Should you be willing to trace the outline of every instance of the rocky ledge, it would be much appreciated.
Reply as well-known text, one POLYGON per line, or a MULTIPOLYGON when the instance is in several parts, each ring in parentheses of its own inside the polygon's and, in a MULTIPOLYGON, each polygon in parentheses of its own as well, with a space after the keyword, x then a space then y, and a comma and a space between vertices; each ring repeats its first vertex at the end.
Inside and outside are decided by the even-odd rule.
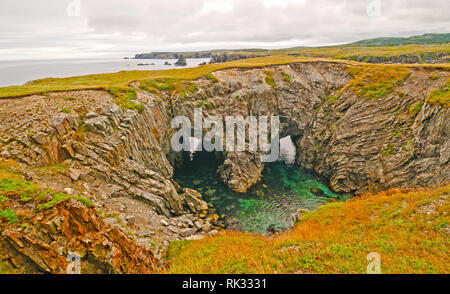
MULTIPOLYGON (((93 209, 74 199, 70 199, 60 204, 54 209, 34 214, 29 221, 33 226, 9 227, 2 232, 0 238, 0 252, 2 256, 2 262, 6 261, 24 273, 67 273, 73 271, 83 273, 143 274, 156 272, 159 263, 151 251, 142 246, 138 245, 122 230, 105 222, 101 216, 93 209), (72 260, 68 257, 75 253, 80 259, 80 264, 72 264, 72 260)), ((21 214, 32 214, 22 207, 21 214)))

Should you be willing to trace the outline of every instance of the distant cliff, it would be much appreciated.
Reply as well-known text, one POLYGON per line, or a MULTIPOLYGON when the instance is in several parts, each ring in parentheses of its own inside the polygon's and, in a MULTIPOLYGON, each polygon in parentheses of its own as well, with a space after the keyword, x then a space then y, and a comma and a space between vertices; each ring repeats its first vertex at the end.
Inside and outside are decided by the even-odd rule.
POLYGON ((244 49, 242 50, 216 50, 204 51, 182 52, 156 52, 136 54, 134 59, 179 59, 181 55, 187 58, 212 58, 215 60, 212 62, 222 62, 241 59, 258 57, 265 56, 262 53, 266 52, 266 50, 258 49, 244 49))
POLYGON ((157 52, 147 53, 137 54, 135 55, 135 59, 177 59, 181 56, 183 56, 187 58, 211 58, 212 53, 209 51, 202 51, 200 52, 157 52))
POLYGON ((398 64, 409 64, 418 63, 422 64, 429 63, 446 63, 450 62, 450 52, 426 52, 421 54, 411 53, 404 54, 391 56, 354 56, 345 59, 353 60, 361 62, 375 63, 398 64))
POLYGON ((251 58, 263 57, 265 55, 259 54, 244 54, 230 53, 232 54, 227 53, 224 53, 220 54, 216 54, 212 55, 210 63, 217 63, 226 62, 251 58))

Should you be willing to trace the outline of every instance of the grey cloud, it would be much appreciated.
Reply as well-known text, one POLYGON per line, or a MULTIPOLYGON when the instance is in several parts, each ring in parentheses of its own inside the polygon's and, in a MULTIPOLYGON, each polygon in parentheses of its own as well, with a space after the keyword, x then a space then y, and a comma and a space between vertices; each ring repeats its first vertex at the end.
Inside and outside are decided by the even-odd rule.
POLYGON ((69 17, 66 13, 66 7, 72 0, 2 0, 0 15, 0 49, 11 50, 15 48, 61 48, 61 53, 85 50, 89 52, 106 50, 127 53, 156 50, 186 50, 228 47, 263 47, 279 44, 292 46, 299 45, 323 45, 343 43, 371 37, 390 36, 403 36, 433 32, 450 32, 450 19, 447 14, 450 9, 450 1, 446 0, 421 1, 417 0, 381 0, 381 17, 369 17, 366 13, 367 4, 375 0, 281 0, 285 5, 269 5, 263 0, 173 0, 169 1, 153 0, 82 0, 82 15, 78 17, 69 17), (205 10, 205 6, 215 4, 230 3, 230 9, 215 9, 205 10))

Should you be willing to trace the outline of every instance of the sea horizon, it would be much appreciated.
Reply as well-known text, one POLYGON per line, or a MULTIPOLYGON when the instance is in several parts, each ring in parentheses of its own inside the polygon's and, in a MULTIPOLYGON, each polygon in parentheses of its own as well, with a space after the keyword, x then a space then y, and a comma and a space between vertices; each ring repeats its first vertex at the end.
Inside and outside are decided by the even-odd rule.
MULTIPOLYGON (((91 57, 89 58, 47 59, 25 60, 8 60, 0 61, 0 87, 19 86, 34 80, 50 78, 61 78, 94 74, 109 73, 131 70, 157 70, 179 68, 184 68, 174 65, 175 59, 137 59, 121 57, 91 57), (165 65, 165 61, 171 64, 172 65, 165 65)), ((195 67, 204 62, 209 62, 209 58, 191 58, 187 60, 186 68, 195 67)))

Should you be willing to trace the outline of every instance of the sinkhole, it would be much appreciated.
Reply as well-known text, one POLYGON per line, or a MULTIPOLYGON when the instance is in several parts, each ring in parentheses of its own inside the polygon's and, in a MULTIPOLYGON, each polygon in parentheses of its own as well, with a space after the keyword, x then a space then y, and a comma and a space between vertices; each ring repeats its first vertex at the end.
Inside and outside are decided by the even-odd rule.
MULTIPOLYGON (((212 213, 218 214, 228 229, 264 233, 268 231, 280 231, 288 229, 294 225, 292 215, 301 210, 314 210, 326 202, 346 199, 349 196, 336 194, 328 188, 324 181, 317 176, 295 165, 296 148, 290 136, 280 139, 280 156, 277 162, 265 164, 262 180, 246 193, 238 193, 230 190, 222 181, 216 171, 221 163, 217 153, 204 151, 196 152, 183 152, 183 162, 175 168, 175 180, 184 188, 196 189, 210 205, 212 213)), ((194 145, 201 143, 194 138, 190 138, 191 150, 194 150, 194 145)))

